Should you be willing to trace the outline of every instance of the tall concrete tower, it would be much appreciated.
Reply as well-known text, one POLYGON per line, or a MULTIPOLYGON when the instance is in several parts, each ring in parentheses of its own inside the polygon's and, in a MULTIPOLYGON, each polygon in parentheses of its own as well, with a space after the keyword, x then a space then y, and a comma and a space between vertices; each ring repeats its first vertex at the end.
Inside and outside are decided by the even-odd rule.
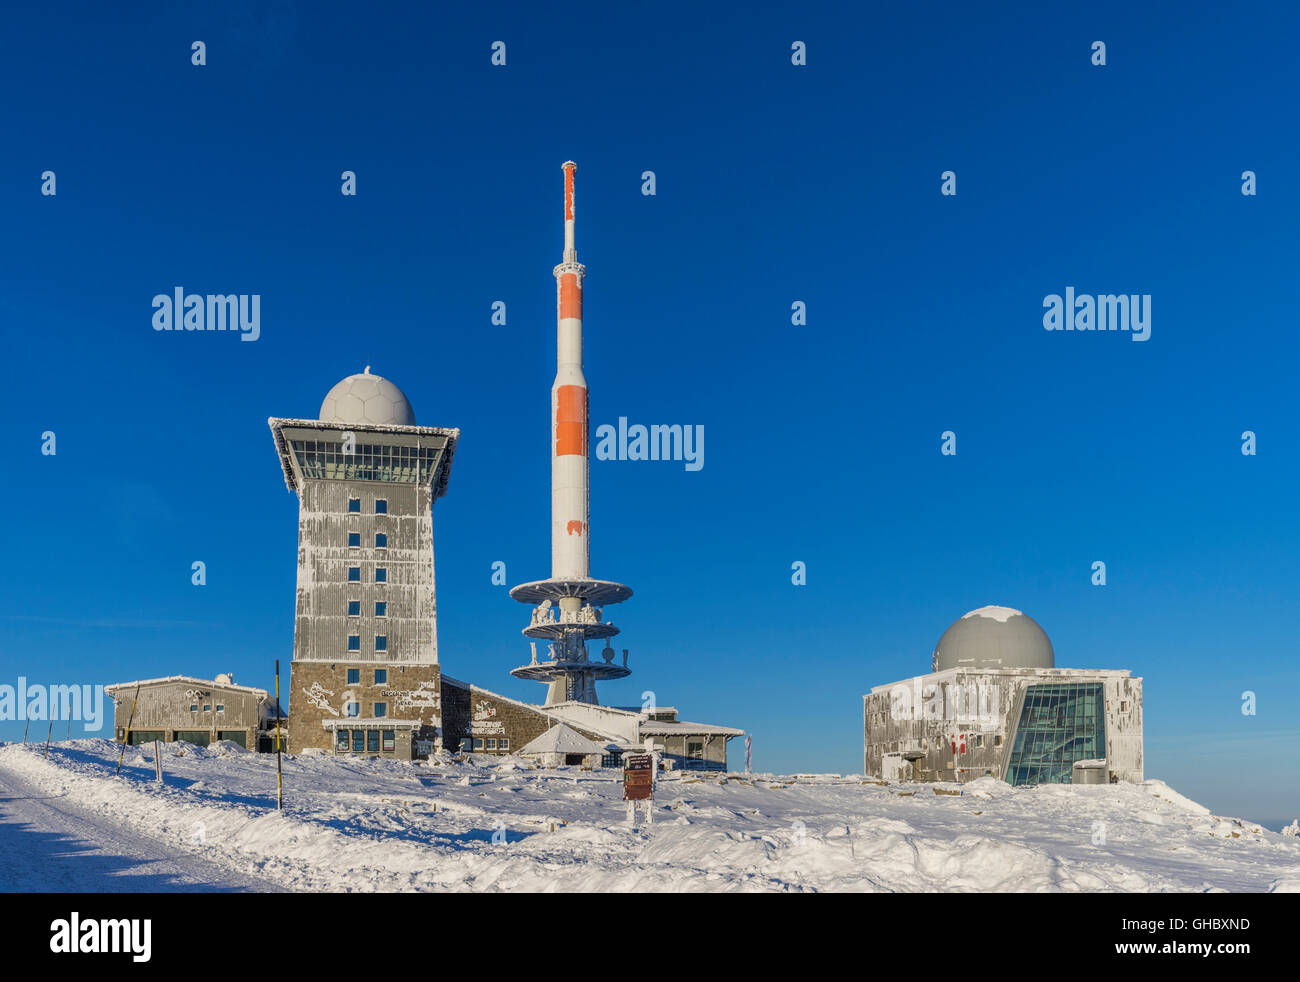
POLYGON ((271 418, 269 422, 288 488, 299 495, 299 533, 294 645, 289 688, 290 752, 316 747, 337 752, 391 754, 409 760, 414 739, 439 740, 442 726, 436 619, 432 504, 447 491, 459 430, 416 425, 414 413, 399 387, 367 370, 342 380, 326 395, 317 420, 271 418))
POLYGON ((614 664, 615 651, 608 643, 620 630, 603 618, 602 606, 627 600, 633 592, 625 585, 590 578, 588 389, 583 371, 582 296, 585 267, 577 261, 575 241, 575 162, 564 163, 564 249, 562 262, 553 269, 557 284, 557 370, 551 393, 552 539, 552 573, 549 579, 523 584, 511 590, 512 599, 535 606, 530 624, 523 631, 524 636, 549 643, 545 660, 538 660, 534 641, 532 663, 512 670, 513 676, 548 683, 546 705, 568 702, 597 703, 595 681, 629 676, 625 649, 622 664, 614 664), (588 641, 606 640, 600 662, 589 658, 588 641))

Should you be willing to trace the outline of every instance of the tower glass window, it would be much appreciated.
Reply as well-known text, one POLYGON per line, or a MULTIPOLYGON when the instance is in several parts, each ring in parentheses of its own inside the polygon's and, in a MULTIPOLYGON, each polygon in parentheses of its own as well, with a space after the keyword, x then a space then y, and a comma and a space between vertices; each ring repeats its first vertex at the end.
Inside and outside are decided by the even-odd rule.
MULTIPOLYGON (((347 669, 347 684, 351 685, 355 684, 359 684, 359 679, 360 669, 347 669)), ((358 637, 358 643, 359 641, 359 635, 358 637)))
POLYGON ((348 616, 360 616, 361 600, 350 600, 348 603, 347 610, 348 616))
POLYGON ((375 501, 375 514, 387 514, 387 500, 377 498, 375 501))
POLYGON ((386 617, 386 613, 387 601, 376 601, 374 613, 376 617, 386 617))
MULTIPOLYGON (((438 447, 414 447, 356 444, 353 453, 345 453, 341 442, 293 440, 292 450, 305 477, 311 479, 370 481, 401 484, 429 484, 441 461, 444 449, 438 447)), ((360 513, 360 498, 349 498, 348 509, 349 513, 360 513)), ((376 499, 375 514, 387 514, 387 499, 376 499)))
POLYGON ((349 582, 360 582, 361 577, 360 574, 360 567, 349 567, 348 570, 347 578, 349 582))
POLYGON ((376 533, 375 538, 375 548, 387 548, 388 543, 387 540, 387 535, 384 533, 376 533))
POLYGON ((387 651, 387 639, 386 635, 377 635, 375 638, 375 651, 387 651))
POLYGON ((376 567, 375 572, 375 583, 387 583, 387 571, 385 567, 376 567))
POLYGON ((360 498, 348 498, 348 513, 360 513, 361 509, 361 503, 360 498))
POLYGON ((1073 764, 1078 760, 1105 758, 1104 696, 1103 683, 1052 683, 1032 685, 1027 688, 1009 759, 1006 780, 1012 786, 1071 782, 1073 764))
POLYGON ((375 669, 374 674, 374 684, 378 685, 387 683, 387 669, 375 669))
MULTIPOLYGON (((360 635, 348 635, 347 648, 350 651, 360 651, 360 635)), ((349 673, 349 683, 353 681, 351 677, 354 671, 350 670, 349 673)))
POLYGON ((360 533, 348 533, 348 548, 356 548, 360 547, 360 533))

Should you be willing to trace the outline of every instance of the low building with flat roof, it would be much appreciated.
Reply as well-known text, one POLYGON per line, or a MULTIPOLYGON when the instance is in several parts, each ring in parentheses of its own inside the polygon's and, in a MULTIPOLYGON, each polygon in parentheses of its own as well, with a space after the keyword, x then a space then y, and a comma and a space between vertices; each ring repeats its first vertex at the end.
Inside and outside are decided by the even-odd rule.
POLYGON ((962 782, 989 776, 1020 786, 1047 783, 1093 783, 1141 782, 1143 778, 1142 679, 1125 670, 1055 668, 1055 651, 1040 625, 1016 609, 992 606, 969 612, 948 628, 933 651, 931 673, 876 687, 863 697, 865 775, 891 781, 962 782))

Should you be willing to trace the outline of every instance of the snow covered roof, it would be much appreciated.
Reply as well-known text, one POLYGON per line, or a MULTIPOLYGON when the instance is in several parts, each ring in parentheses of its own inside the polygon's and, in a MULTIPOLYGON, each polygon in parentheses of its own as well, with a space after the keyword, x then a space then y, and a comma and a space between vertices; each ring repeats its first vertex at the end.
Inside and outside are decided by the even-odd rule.
POLYGON ((231 683, 223 683, 189 676, 177 675, 167 677, 111 684, 105 687, 105 691, 109 693, 124 690, 132 690, 136 688, 169 683, 189 683, 214 689, 245 692, 256 695, 264 699, 269 696, 268 690, 231 683))
POLYGON ((640 724, 640 732, 647 735, 714 736, 722 736, 733 737, 743 735, 745 731, 730 727, 682 721, 658 721, 650 720, 640 724))
POLYGON ((603 752, 606 746, 587 739, 563 723, 558 723, 518 751, 522 755, 550 753, 577 754, 591 754, 603 752))
POLYGON ((968 679, 975 676, 1006 677, 1025 677, 1048 680, 1061 679, 1093 680, 1132 677, 1132 670, 1120 669, 1027 668, 987 668, 955 667, 940 670, 906 679, 874 686, 870 689, 868 694, 876 694, 889 691, 903 685, 911 686, 917 683, 922 685, 939 684, 955 681, 959 675, 968 679))

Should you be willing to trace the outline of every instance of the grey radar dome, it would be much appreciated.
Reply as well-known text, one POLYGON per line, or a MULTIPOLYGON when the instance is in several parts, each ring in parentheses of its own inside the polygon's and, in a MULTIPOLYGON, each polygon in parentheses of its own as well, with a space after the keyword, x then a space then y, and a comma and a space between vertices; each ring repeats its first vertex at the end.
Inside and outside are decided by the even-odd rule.
POLYGON ((941 636, 933 654, 932 672, 955 668, 993 669, 1000 668, 1054 668, 1054 651, 1048 636, 1038 623, 1021 611, 1001 606, 987 606, 969 612, 952 624, 941 636))
POLYGON ((367 365, 363 373, 352 375, 340 381, 329 391, 321 405, 319 420, 329 422, 387 425, 416 425, 415 414, 405 394, 393 382, 372 373, 367 365))

